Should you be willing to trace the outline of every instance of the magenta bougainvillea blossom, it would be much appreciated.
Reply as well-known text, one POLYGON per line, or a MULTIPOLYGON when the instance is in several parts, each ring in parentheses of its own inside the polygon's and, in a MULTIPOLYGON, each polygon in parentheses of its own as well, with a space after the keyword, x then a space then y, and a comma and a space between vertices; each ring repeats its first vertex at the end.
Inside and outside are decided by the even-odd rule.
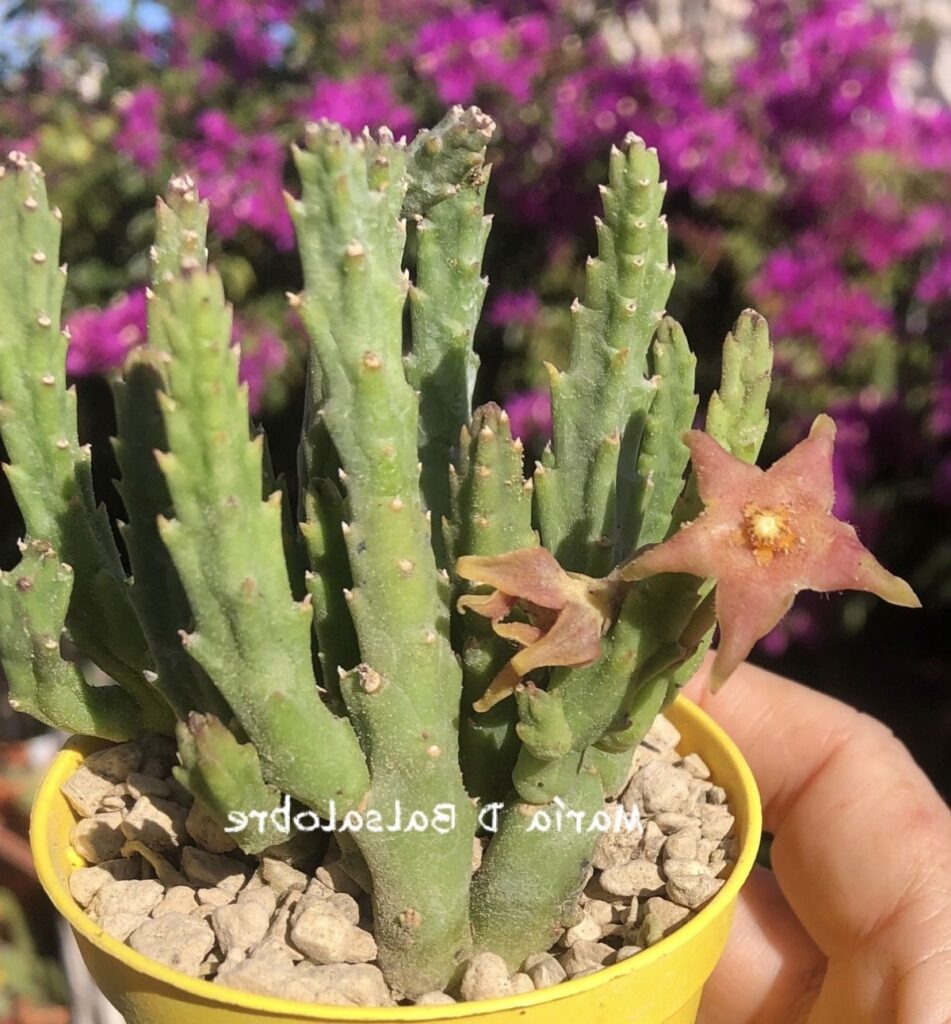
POLYGON ((145 86, 134 91, 121 94, 117 97, 116 104, 120 119, 120 127, 115 138, 116 148, 127 156, 146 172, 153 172, 159 164, 162 156, 163 142, 160 120, 162 97, 160 91, 152 86, 145 86))
POLYGON ((892 313, 864 286, 849 276, 830 251, 815 238, 804 238, 795 249, 781 249, 769 256, 750 286, 758 304, 770 318, 772 329, 778 337, 814 340, 829 365, 838 365, 856 346, 891 329, 892 313))
POLYGON ((765 471, 732 455, 708 435, 695 429, 685 436, 704 509, 696 519, 682 526, 670 539, 634 557, 620 572, 622 578, 636 580, 662 573, 685 573, 716 580, 715 606, 720 639, 710 678, 712 689, 718 688, 747 656, 756 642, 772 630, 789 610, 797 593, 804 591, 866 590, 893 604, 916 608, 921 605, 908 583, 884 569, 858 539, 854 528, 832 516, 834 493, 832 458, 836 427, 830 417, 823 415, 816 418, 808 437, 765 471))
POLYGON ((82 309, 74 313, 67 319, 66 324, 70 337, 67 360, 67 369, 70 374, 80 376, 106 372, 121 365, 130 350, 144 342, 146 326, 146 300, 144 287, 140 287, 118 298, 102 310, 91 308, 82 309))
POLYGON ((550 395, 547 390, 538 389, 511 395, 504 403, 504 408, 510 417, 512 435, 525 441, 544 439, 550 437, 552 426, 552 417, 550 395))
POLYGON ((397 137, 410 134, 416 126, 416 117, 411 107, 399 101, 394 93, 392 80, 382 73, 365 73, 342 80, 327 78, 316 81, 312 94, 300 108, 302 118, 309 120, 327 119, 338 122, 351 132, 360 132, 365 125, 373 129, 386 125, 397 137))
POLYGON ((509 325, 530 326, 538 315, 541 308, 541 304, 536 293, 528 289, 518 291, 502 291, 493 296, 487 308, 487 320, 491 325, 504 327, 509 325))
POLYGON ((527 103, 533 98, 536 80, 544 68, 544 61, 550 47, 552 30, 548 21, 538 14, 510 20, 490 5, 471 11, 462 11, 431 20, 420 28, 413 45, 416 69, 425 78, 432 82, 438 99, 445 104, 468 102, 482 86, 507 94, 518 103, 527 103))
POLYGON ((286 147, 279 138, 267 133, 244 134, 222 111, 209 110, 198 117, 199 141, 186 147, 184 157, 197 183, 200 192, 214 210, 215 230, 224 238, 234 237, 243 225, 269 235, 280 250, 290 250, 294 243, 293 229, 283 196, 283 188, 286 147))
MULTIPOLYGON (((66 368, 72 376, 83 376, 108 372, 122 365, 129 351, 145 342, 147 317, 145 288, 141 287, 121 296, 104 309, 86 308, 74 312, 65 322, 70 336, 66 368)), ((239 378, 248 385, 249 403, 253 412, 259 410, 269 380, 283 369, 287 359, 287 348, 273 330, 235 318, 232 339, 241 351, 239 378)))

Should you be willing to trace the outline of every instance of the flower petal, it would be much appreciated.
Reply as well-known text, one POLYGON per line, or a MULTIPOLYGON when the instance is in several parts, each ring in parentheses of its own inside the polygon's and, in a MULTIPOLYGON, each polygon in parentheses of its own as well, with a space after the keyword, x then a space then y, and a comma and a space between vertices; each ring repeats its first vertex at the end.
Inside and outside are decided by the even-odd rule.
POLYGON ((473 703, 473 709, 478 712, 484 712, 489 710, 498 703, 515 692, 516 687, 521 683, 521 678, 509 661, 496 676, 482 697, 473 703))
POLYGON ((521 651, 513 657, 511 664, 521 677, 536 668, 550 666, 576 666, 588 664, 596 660, 601 654, 600 640, 603 620, 597 609, 584 602, 570 602, 564 608, 551 628, 535 643, 521 651))
POLYGON ((824 592, 852 590, 869 592, 892 604, 913 608, 921 608, 921 602, 907 582, 887 571, 862 544, 852 526, 829 517, 827 532, 827 544, 821 556, 810 561, 809 575, 800 588, 824 592))
POLYGON ((776 461, 765 474, 764 487, 759 500, 767 504, 771 502, 782 503, 802 508, 818 508, 827 513, 831 511, 834 501, 834 485, 832 465, 832 457, 836 428, 834 421, 827 415, 819 415, 813 423, 809 435, 785 455, 776 461))
POLYGON ((751 493, 763 479, 764 474, 762 470, 735 457, 704 431, 691 430, 686 432, 683 439, 691 454, 691 464, 695 473, 700 497, 706 508, 739 507, 737 495, 751 493))
POLYGON ((639 580, 661 573, 685 573, 701 577, 716 576, 722 565, 723 544, 728 543, 728 535, 735 528, 731 522, 724 522, 721 517, 704 512, 695 520, 682 526, 672 537, 636 556, 617 571, 620 578, 627 580, 639 580))
POLYGON ((537 626, 521 622, 514 622, 508 623, 498 622, 493 625, 494 632, 501 637, 515 642, 524 647, 528 646, 538 641, 543 634, 542 630, 537 626))
POLYGON ((491 594, 483 595, 464 595, 457 600, 457 610, 461 613, 467 609, 477 614, 490 619, 495 622, 506 617, 511 611, 515 603, 516 598, 508 596, 494 590, 491 594))
POLYGON ((795 595, 792 589, 781 589, 767 582, 760 586, 751 586, 731 580, 721 580, 717 586, 715 602, 720 634, 715 658, 710 677, 710 690, 715 693, 746 658, 756 642, 776 626, 792 605, 795 595))
POLYGON ((489 585, 508 595, 512 595, 542 607, 557 610, 562 608, 569 599, 577 593, 577 586, 563 570, 553 555, 546 548, 535 547, 521 549, 496 556, 463 556, 456 561, 456 573, 465 579, 489 585))

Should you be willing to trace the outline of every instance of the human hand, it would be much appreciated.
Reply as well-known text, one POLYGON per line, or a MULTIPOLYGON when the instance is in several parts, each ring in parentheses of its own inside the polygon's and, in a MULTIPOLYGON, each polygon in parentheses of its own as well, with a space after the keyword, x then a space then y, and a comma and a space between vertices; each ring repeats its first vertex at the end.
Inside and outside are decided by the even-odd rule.
POLYGON ((712 696, 704 683, 710 660, 684 690, 730 734, 751 766, 763 798, 765 828, 774 835, 771 855, 773 872, 757 866, 741 894, 727 949, 705 989, 697 1024, 951 1024, 951 812, 904 746, 881 723, 836 700, 747 664, 737 671, 722 691, 712 696))

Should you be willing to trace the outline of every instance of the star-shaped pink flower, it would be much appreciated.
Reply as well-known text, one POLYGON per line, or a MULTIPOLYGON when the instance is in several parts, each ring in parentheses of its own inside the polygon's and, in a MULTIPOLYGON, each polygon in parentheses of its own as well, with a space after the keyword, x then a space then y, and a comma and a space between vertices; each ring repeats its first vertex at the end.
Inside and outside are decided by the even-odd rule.
POLYGON ((717 580, 715 601, 720 640, 711 676, 711 688, 717 690, 747 656, 755 643, 784 617, 798 592, 807 589, 817 591, 861 590, 873 593, 893 604, 920 608, 920 602, 907 582, 889 573, 860 542, 854 529, 831 514, 834 497, 832 464, 835 424, 827 415, 818 416, 807 438, 765 471, 735 458, 704 432, 692 430, 683 437, 690 450, 704 511, 668 540, 634 557, 618 574, 626 580, 642 579, 660 573, 684 573, 717 580))

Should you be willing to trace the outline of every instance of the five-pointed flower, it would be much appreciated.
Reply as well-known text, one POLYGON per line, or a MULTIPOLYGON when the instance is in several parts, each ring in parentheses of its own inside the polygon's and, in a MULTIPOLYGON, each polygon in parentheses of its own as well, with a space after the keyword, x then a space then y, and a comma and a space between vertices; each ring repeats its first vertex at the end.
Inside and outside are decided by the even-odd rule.
POLYGON ((754 644, 783 618, 799 591, 858 590, 872 592, 890 603, 915 608, 921 605, 908 583, 886 571, 861 543, 852 527, 831 515, 834 495, 832 464, 835 424, 827 415, 818 416, 808 436, 765 472, 733 456, 705 433, 693 430, 685 434, 704 510, 695 520, 684 525, 668 540, 635 556, 618 573, 626 580, 638 580, 660 573, 685 573, 717 580, 715 600, 720 640, 710 679, 715 691, 748 655, 754 644))
POLYGON ((456 604, 460 612, 468 609, 491 620, 493 630, 500 636, 515 642, 523 647, 499 672, 484 695, 473 705, 476 711, 485 711, 515 691, 523 676, 542 666, 581 666, 593 663, 601 654, 600 639, 612 621, 618 581, 612 578, 596 579, 563 570, 553 555, 543 547, 516 550, 499 556, 463 556, 456 561, 456 573, 462 578, 496 588, 490 594, 462 596, 456 604), (528 621, 502 621, 518 609, 526 614, 528 621))

